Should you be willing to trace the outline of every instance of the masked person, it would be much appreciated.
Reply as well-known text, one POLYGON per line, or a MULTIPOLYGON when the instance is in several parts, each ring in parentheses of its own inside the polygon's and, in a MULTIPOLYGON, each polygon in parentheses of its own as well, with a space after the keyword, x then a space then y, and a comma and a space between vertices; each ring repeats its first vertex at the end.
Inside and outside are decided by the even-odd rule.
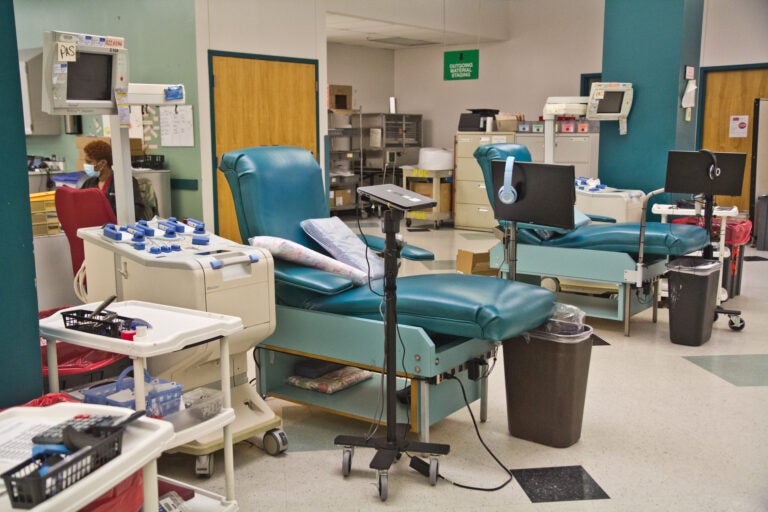
MULTIPOLYGON (((87 144, 83 149, 85 157, 84 171, 88 177, 83 183, 81 188, 99 188, 105 195, 114 211, 116 211, 116 203, 113 170, 112 148, 110 144, 101 140, 96 140, 87 144)), ((138 181, 132 177, 133 187, 133 197, 135 216, 135 220, 149 220, 152 216, 142 198, 138 181)))

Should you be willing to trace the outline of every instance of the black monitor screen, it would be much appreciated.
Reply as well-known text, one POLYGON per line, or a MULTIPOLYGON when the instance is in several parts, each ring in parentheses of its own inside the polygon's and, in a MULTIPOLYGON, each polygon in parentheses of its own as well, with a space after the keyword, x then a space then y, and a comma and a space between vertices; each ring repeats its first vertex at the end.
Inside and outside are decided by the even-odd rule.
POLYGON ((597 113, 614 114, 620 113, 624 96, 624 91, 604 91, 604 97, 599 102, 597 108, 597 113))
POLYGON ((511 204, 505 204, 498 200, 498 193, 503 185, 506 162, 502 160, 493 160, 492 165, 492 179, 494 190, 494 211, 496 219, 513 221, 566 229, 574 229, 575 186, 574 188, 575 170, 574 165, 560 165, 524 162, 515 162, 512 177, 512 185, 518 193, 517 200, 511 204))
POLYGON ((720 172, 719 177, 709 171, 714 161, 708 152, 688 151, 669 151, 668 158, 665 191, 672 193, 741 196, 746 157, 746 153, 714 153, 720 172))
POLYGON ((112 55, 108 54, 87 53, 78 51, 76 55, 76 61, 69 62, 67 68, 67 100, 112 100, 112 55))

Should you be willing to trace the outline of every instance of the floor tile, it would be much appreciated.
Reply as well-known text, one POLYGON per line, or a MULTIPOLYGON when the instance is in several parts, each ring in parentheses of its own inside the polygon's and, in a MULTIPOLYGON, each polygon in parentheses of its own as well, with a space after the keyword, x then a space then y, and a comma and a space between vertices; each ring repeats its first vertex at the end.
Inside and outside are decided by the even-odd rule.
POLYGON ((531 501, 535 503, 569 501, 607 499, 611 498, 603 490, 581 466, 565 466, 563 467, 553 467, 511 470, 513 475, 531 501))
POLYGON ((745 355, 701 356, 689 356, 685 358, 736 386, 768 386, 768 354, 750 354, 745 355))

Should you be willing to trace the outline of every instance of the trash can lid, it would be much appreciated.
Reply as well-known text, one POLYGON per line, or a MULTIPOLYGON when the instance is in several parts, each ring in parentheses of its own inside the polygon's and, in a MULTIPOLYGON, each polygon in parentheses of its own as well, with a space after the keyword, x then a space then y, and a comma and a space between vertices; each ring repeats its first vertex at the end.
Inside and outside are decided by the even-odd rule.
POLYGON ((549 320, 549 321, 528 333, 531 337, 544 340, 562 343, 577 343, 585 340, 591 337, 593 331, 592 327, 586 324, 580 324, 555 320, 549 320))
POLYGON ((682 257, 671 261, 667 265, 667 269, 671 271, 690 274, 707 275, 720 270, 720 261, 694 257, 682 257))

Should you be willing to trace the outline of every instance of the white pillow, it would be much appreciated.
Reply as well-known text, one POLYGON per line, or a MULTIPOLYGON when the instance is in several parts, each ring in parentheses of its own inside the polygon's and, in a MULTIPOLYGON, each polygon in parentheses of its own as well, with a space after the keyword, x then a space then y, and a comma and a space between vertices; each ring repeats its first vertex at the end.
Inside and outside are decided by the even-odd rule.
POLYGON ((359 286, 368 282, 368 274, 351 266, 305 247, 290 240, 268 236, 257 236, 249 239, 250 245, 268 250, 274 257, 306 266, 334 273, 351 279, 354 284, 359 286))
POLYGON ((370 279, 375 280, 384 277, 384 260, 373 251, 368 249, 364 242, 338 217, 327 217, 329 218, 311 219, 304 220, 300 223, 305 232, 336 259, 368 274, 370 269, 370 279))

